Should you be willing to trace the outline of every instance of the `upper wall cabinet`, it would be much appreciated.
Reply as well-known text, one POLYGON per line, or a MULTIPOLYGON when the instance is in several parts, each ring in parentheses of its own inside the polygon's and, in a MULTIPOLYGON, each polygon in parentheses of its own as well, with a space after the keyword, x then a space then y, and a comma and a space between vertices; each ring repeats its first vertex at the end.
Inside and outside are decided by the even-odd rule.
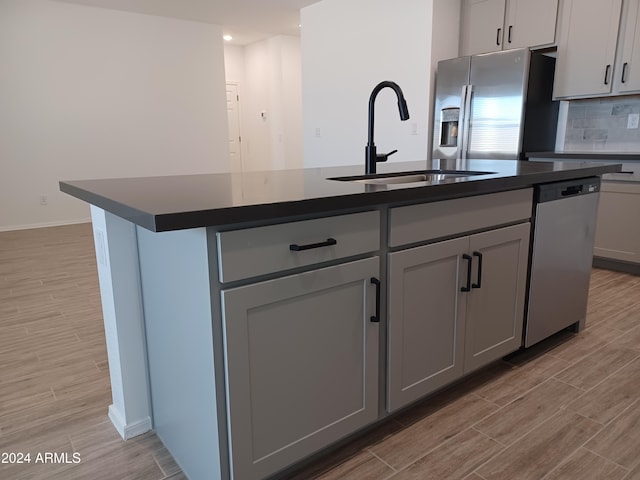
POLYGON ((566 0, 563 8, 557 57, 554 90, 554 97, 564 99, 597 97, 636 93, 640 93, 640 38, 638 34, 640 0, 566 0))
POLYGON ((640 93, 640 0, 628 0, 624 3, 622 16, 623 20, 620 30, 619 42, 621 43, 618 48, 619 58, 617 59, 614 86, 618 93, 640 93))
POLYGON ((536 47, 554 44, 555 38, 558 0, 463 0, 461 16, 461 55, 471 55, 515 48, 536 47))

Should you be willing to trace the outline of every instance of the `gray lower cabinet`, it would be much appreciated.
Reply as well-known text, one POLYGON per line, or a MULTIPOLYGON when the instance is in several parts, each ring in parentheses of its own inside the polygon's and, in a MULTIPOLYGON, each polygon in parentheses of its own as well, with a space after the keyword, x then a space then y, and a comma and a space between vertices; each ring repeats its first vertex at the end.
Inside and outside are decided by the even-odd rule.
POLYGON ((378 359, 379 324, 371 321, 376 312, 376 286, 370 279, 379 275, 379 258, 374 257, 221 291, 222 300, 228 416, 232 478, 239 480, 252 480, 266 477, 378 419, 378 359))
POLYGON ((530 224, 526 223, 481 233, 470 237, 470 250, 476 267, 481 261, 482 269, 472 279, 472 288, 467 297, 467 311, 465 335, 465 351, 464 372, 468 373, 519 348, 522 342, 530 231, 530 224))
POLYGON ((640 264, 640 182, 602 182, 597 220, 594 255, 603 258, 636 264, 640 264))
POLYGON ((388 411, 395 411, 466 374, 521 347, 530 227, 529 222, 388 254, 389 255, 388 344, 388 411))
POLYGON ((462 376, 464 356, 465 296, 460 294, 460 285, 465 275, 462 254, 468 250, 469 241, 468 236, 456 239, 437 243, 389 254, 388 271, 389 296, 388 301, 388 389, 387 410, 393 411, 462 376))

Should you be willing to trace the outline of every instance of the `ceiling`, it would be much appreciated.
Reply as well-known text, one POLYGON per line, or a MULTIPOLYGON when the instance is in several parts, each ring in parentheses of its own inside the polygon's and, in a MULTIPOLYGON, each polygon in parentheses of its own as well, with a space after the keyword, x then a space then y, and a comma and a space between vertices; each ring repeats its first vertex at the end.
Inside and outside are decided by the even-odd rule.
POLYGON ((276 35, 282 34, 289 35, 299 35, 299 10, 320 0, 57 0, 64 2, 133 12, 210 23, 222 26, 224 34, 229 34, 233 36, 232 44, 243 45, 276 35))

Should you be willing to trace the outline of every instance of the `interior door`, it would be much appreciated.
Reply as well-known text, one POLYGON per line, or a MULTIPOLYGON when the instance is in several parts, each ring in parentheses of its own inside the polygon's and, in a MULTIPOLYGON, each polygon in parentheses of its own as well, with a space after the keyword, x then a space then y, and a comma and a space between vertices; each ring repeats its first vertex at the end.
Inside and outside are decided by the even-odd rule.
POLYGON ((239 102, 238 85, 233 83, 226 83, 227 112, 228 116, 229 142, 229 149, 232 171, 239 172, 243 171, 241 148, 240 121, 239 102))

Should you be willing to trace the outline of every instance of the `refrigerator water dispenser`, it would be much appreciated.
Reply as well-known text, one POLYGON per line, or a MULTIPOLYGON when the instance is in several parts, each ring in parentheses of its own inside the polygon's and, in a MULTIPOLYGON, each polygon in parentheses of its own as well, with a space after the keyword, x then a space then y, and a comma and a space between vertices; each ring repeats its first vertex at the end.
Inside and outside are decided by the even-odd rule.
POLYGON ((460 108, 454 107, 449 107, 441 109, 441 129, 440 146, 447 147, 455 147, 458 143, 458 125, 460 112, 460 108))

